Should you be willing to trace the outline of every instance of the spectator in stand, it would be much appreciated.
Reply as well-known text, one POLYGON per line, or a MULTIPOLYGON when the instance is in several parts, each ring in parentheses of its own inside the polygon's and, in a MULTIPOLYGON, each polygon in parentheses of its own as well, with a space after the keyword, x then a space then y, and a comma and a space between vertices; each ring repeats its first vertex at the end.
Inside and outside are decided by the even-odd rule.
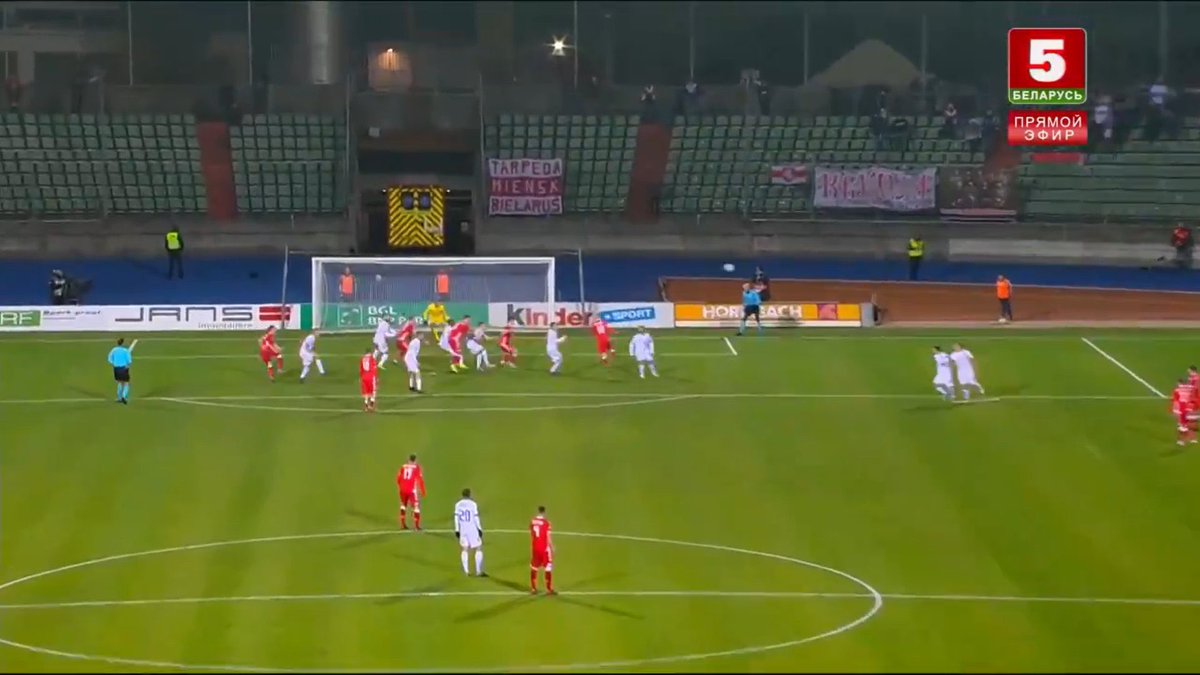
POLYGON ((1104 95, 1099 100, 1093 111, 1091 130, 1088 137, 1094 147, 1102 147, 1112 143, 1114 138, 1115 116, 1113 111, 1110 97, 1104 95))
POLYGON ((907 145, 909 138, 909 123, 907 119, 903 117, 892 117, 887 129, 889 139, 890 149, 903 152, 907 151, 907 145))
POLYGON ((656 104, 656 97, 654 84, 644 86, 640 99, 643 111, 643 116, 650 120, 655 120, 656 104))
POLYGON ((1164 132, 1169 136, 1177 135, 1179 126, 1178 121, 1171 108, 1173 94, 1160 77, 1154 84, 1150 86, 1147 94, 1148 106, 1146 115, 1145 136, 1147 140, 1153 141, 1158 139, 1164 132))
POLYGON ((15 112, 19 110, 20 103, 23 92, 23 86, 16 75, 9 75, 5 82, 5 91, 10 111, 15 112))
POLYGON ((760 114, 765 116, 770 115, 771 91, 767 84, 762 79, 756 79, 755 84, 757 97, 759 104, 760 114))
POLYGON ((877 93, 874 108, 884 110, 888 109, 888 91, 886 87, 881 87, 877 93))
POLYGON ((680 90, 677 101, 677 114, 688 116, 694 116, 700 114, 701 110, 701 103, 702 91, 694 80, 689 80, 682 90, 680 90))
POLYGON ((756 266, 751 282, 753 286, 759 293, 760 299, 764 302, 770 302, 770 283, 769 278, 765 273, 761 266, 756 266))
POLYGON ((939 133, 939 138, 946 139, 956 139, 958 136, 958 112, 956 107, 952 101, 948 101, 943 110, 943 125, 939 133))
POLYGON ((990 153, 995 144, 996 138, 1000 128, 1000 123, 994 111, 989 108, 982 119, 981 130, 981 136, 983 148, 985 153, 990 153))
POLYGON ((887 136, 889 130, 888 125, 888 114, 886 108, 879 108, 875 115, 872 116, 870 123, 870 130, 875 143, 875 151, 883 151, 888 149, 887 136))
POLYGON ((1171 244, 1175 251, 1175 264, 1178 269, 1190 269, 1192 265, 1194 242, 1191 230, 1182 223, 1179 223, 1173 232, 1171 244))

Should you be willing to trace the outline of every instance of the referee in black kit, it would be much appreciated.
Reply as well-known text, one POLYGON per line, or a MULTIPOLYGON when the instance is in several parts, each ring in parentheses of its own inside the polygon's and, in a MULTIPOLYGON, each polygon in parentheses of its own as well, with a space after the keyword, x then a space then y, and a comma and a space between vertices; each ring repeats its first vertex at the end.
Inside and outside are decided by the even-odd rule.
POLYGON ((132 350, 124 346, 124 338, 119 338, 115 346, 108 355, 108 361, 113 369, 114 378, 117 384, 117 403, 128 404, 128 400, 130 385, 130 369, 132 362, 132 350))
POLYGON ((751 282, 758 291, 762 302, 770 302, 769 278, 760 266, 756 266, 751 282))

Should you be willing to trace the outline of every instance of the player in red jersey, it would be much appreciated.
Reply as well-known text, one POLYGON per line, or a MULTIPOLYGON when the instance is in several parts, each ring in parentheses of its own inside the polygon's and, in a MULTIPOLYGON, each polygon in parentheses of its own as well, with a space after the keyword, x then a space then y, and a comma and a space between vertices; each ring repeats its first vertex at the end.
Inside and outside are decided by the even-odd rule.
POLYGON ((538 569, 543 570, 547 594, 554 594, 552 575, 552 569, 553 547, 551 537, 551 524, 545 514, 546 510, 545 506, 539 506, 537 515, 530 522, 531 546, 531 594, 537 594, 538 569))
POLYGON ((378 363, 374 355, 374 345, 363 356, 360 361, 360 377, 361 391, 364 402, 364 412, 374 412, 376 407, 376 396, 378 363))
POLYGON ((408 342, 414 336, 416 329, 416 324, 415 319, 409 318, 404 324, 402 328, 398 333, 396 339, 397 350, 401 361, 407 351, 408 342))
POLYGON ((1197 394, 1200 394, 1200 371, 1194 364, 1188 368, 1187 383, 1196 390, 1197 394))
POLYGON ((274 382, 276 368, 281 375, 283 372, 283 362, 282 351, 276 341, 276 327, 270 326, 265 333, 259 340, 259 345, 260 357, 266 366, 269 379, 274 382), (272 361, 274 359, 275 365, 273 370, 272 361))
POLYGON ((424 497, 426 493, 422 470, 417 461, 417 456, 413 454, 409 456, 409 461, 402 466, 397 475, 397 481, 400 496, 399 521, 401 529, 408 529, 406 518, 406 509, 411 506, 414 516, 414 525, 417 530, 421 530, 421 522, 420 499, 424 497))
POLYGON ((596 340, 597 349, 603 364, 607 366, 610 364, 609 357, 615 353, 611 343, 612 336, 616 334, 604 320, 599 318, 594 318, 591 326, 593 334, 596 340))
POLYGON ((470 316, 465 314, 460 321, 454 324, 450 330, 449 341, 451 356, 451 370, 457 373, 461 367, 465 369, 462 353, 462 349, 470 329, 470 316))
POLYGON ((1176 419, 1178 424, 1177 428, 1178 432, 1177 444, 1196 443, 1197 439, 1196 431, 1193 427, 1192 422, 1197 410, 1197 400, 1196 392, 1186 379, 1181 379, 1172 396, 1172 406, 1171 410, 1176 419))
POLYGON ((516 367, 516 362, 517 352, 512 342, 514 336, 515 326, 515 322, 509 322, 505 326, 500 335, 498 344, 502 353, 500 365, 503 366, 516 367))

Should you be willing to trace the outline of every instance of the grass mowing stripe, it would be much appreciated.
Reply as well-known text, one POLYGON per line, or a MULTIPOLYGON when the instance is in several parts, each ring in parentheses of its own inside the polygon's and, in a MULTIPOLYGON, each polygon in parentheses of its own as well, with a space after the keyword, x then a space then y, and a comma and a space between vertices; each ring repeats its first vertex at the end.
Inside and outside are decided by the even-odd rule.
POLYGON ((1081 337, 1081 340, 1088 346, 1141 384, 1161 399, 1167 398, 1167 396, 1157 389, 1147 381, 1125 365, 1102 349, 1086 337, 1081 337))

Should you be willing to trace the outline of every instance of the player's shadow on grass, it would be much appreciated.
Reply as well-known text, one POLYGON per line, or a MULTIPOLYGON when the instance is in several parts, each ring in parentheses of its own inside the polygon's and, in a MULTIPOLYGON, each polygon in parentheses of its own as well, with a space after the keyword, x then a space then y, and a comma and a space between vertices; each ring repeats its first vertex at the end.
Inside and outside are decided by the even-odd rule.
MULTIPOLYGON (((546 596, 534 596, 530 594, 462 615, 455 619, 456 623, 472 622, 494 618, 529 603, 543 598, 546 596)), ((643 620, 643 616, 602 604, 582 600, 576 597, 567 597, 561 595, 553 597, 553 601, 572 605, 628 619, 643 620)), ((491 575, 488 579, 494 584, 518 593, 528 593, 528 587, 522 583, 516 582, 491 575)), ((622 574, 610 574, 583 580, 572 586, 572 590, 582 590, 595 583, 625 576, 622 574)))

